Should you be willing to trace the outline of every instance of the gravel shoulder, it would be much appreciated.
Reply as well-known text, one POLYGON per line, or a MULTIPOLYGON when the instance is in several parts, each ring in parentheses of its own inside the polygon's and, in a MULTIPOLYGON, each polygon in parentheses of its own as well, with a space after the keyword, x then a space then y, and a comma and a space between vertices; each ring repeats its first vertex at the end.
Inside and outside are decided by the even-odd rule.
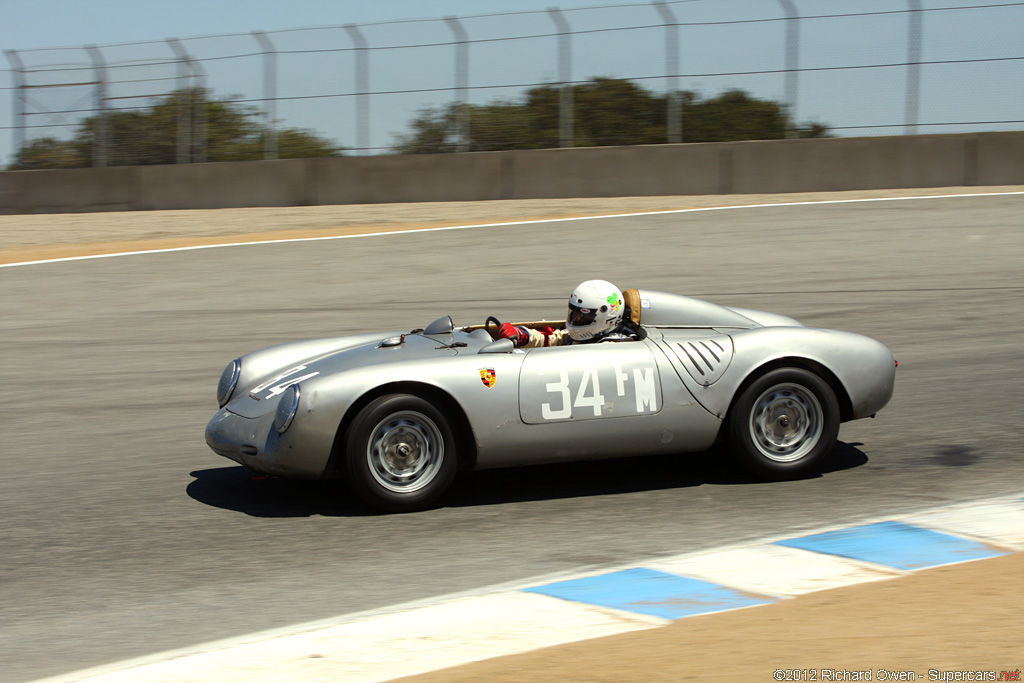
POLYGON ((511 222, 584 216, 798 202, 837 201, 867 198, 1024 191, 1024 186, 996 186, 756 195, 591 198, 535 200, 503 200, 483 202, 446 202, 323 206, 55 214, 0 215, 0 264, 136 251, 179 248, 189 246, 309 238, 473 224, 511 222))
POLYGON ((674 683, 687 680, 713 681, 942 680, 998 680, 1000 673, 1024 670, 1024 622, 1024 554, 1018 553, 994 559, 932 569, 895 579, 812 593, 766 606, 682 619, 667 627, 603 638, 475 663, 400 680, 406 683, 577 681, 617 683, 674 683), (967 678, 963 672, 992 672, 993 676, 967 678), (796 677, 778 677, 777 670, 788 671, 796 677), (915 678, 899 677, 901 672, 913 672, 915 678))

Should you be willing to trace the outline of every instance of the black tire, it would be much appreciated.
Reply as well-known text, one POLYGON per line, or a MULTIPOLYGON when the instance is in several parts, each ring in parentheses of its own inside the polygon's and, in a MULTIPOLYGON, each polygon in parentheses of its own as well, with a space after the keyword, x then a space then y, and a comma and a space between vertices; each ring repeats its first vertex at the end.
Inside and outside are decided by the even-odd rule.
POLYGON ((361 410, 352 423, 346 439, 345 463, 346 479, 351 490, 370 506, 388 512, 408 512, 425 509, 433 505, 449 487, 456 473, 457 457, 455 442, 448 420, 442 412, 418 395, 393 394, 377 398, 361 410))
POLYGON ((729 418, 729 435, 734 454, 742 466, 757 477, 772 480, 797 479, 817 473, 824 458, 832 451, 838 435, 840 419, 839 405, 835 395, 828 383, 814 373, 798 368, 780 368, 768 372, 748 385, 733 405, 729 418))

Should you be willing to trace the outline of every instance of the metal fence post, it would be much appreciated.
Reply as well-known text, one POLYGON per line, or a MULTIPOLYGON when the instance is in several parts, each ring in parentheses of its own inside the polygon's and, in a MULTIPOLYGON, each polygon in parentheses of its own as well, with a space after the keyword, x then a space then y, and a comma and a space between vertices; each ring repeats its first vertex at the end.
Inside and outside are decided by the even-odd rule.
POLYGON ((209 102, 206 92, 207 74, 201 62, 189 56, 188 63, 192 71, 194 98, 192 102, 193 106, 193 161, 197 163, 205 163, 208 159, 208 134, 209 112, 209 102))
POLYGON ((921 46, 923 29, 923 12, 920 0, 907 0, 910 8, 908 34, 908 61, 905 125, 905 134, 912 135, 917 133, 919 110, 921 46))
POLYGON ((799 67, 799 24, 800 16, 793 0, 779 0, 786 15, 786 24, 785 95, 788 113, 785 135, 788 140, 798 137, 797 111, 797 98, 799 67))
POLYGON ((13 108, 14 124, 12 128, 12 137, 14 155, 20 154, 25 143, 26 95, 26 83, 23 63, 15 50, 5 50, 5 54, 12 67, 12 78, 15 90, 13 101, 13 108))
POLYGON ((98 47, 90 45, 85 47, 93 64, 95 75, 96 124, 92 163, 94 167, 105 167, 109 165, 109 121, 107 109, 107 88, 106 63, 98 47))
POLYGON ((259 44, 262 50, 263 60, 263 90, 264 112, 264 159, 270 160, 278 158, 278 143, 276 127, 276 97, 277 69, 276 54, 274 46, 264 31, 256 30, 251 33, 259 44))
POLYGON ((574 146, 574 125, 573 98, 571 78, 571 29, 560 8, 550 7, 547 11, 555 24, 558 35, 558 77, 561 87, 559 103, 559 128, 560 146, 566 148, 574 146))
POLYGON ((456 114, 455 131, 457 152, 464 152, 469 151, 470 147, 468 124, 467 97, 468 93, 468 37, 457 17, 450 16, 443 18, 455 38, 455 78, 456 114))
POLYGON ((206 74, 201 65, 189 55, 178 38, 169 38, 165 40, 171 47, 179 61, 179 80, 178 120, 177 163, 205 162, 207 158, 207 138, 208 108, 205 99, 205 88, 206 74))
POLYGON ((358 155, 369 155, 369 78, 368 45, 357 25, 350 24, 344 26, 356 48, 355 55, 356 112, 356 142, 358 155))
POLYGON ((667 139, 669 143, 682 143, 682 128, 680 94, 678 88, 679 59, 678 52, 678 24, 675 15, 667 4, 665 0, 654 0, 653 5, 660 15, 665 28, 665 47, 667 114, 667 139))
POLYGON ((190 152, 191 136, 191 113, 188 105, 189 95, 190 70, 186 62, 187 55, 179 40, 175 38, 169 38, 165 40, 171 48, 178 60, 178 76, 176 104, 178 109, 177 148, 176 163, 181 164, 189 163, 191 156, 190 152))

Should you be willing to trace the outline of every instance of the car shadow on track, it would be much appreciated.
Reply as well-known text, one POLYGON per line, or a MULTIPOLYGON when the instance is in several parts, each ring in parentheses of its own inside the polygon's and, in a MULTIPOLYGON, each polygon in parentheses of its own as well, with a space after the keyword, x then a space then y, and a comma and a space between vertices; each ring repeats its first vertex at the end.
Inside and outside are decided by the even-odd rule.
POLYGON ((190 473, 194 479, 186 488, 186 494, 198 502, 214 507, 237 511, 256 517, 276 518, 324 516, 369 516, 375 513, 349 494, 340 481, 300 481, 257 475, 241 465, 194 471, 190 473))
MULTIPOLYGON (((460 473, 440 504, 444 507, 466 507, 620 494, 702 486, 773 485, 748 476, 733 465, 726 449, 717 447, 702 454, 664 455, 551 464, 460 473)), ((233 466, 194 471, 185 492, 194 500, 210 506, 237 511, 256 517, 366 516, 378 514, 353 497, 340 481, 297 481, 256 475, 242 466, 233 466)), ((868 462, 867 456, 857 448, 860 444, 839 441, 816 479, 834 472, 856 468, 868 462)))
MULTIPOLYGON (((703 453, 665 455, 563 463, 465 473, 456 480, 445 501, 446 507, 456 507, 622 494, 703 486, 768 485, 773 483, 751 477, 733 463, 727 448, 716 447, 703 453)), ((833 452, 824 464, 821 473, 810 478, 817 479, 830 473, 855 468, 867 463, 868 457, 855 446, 863 445, 838 442, 833 452)))

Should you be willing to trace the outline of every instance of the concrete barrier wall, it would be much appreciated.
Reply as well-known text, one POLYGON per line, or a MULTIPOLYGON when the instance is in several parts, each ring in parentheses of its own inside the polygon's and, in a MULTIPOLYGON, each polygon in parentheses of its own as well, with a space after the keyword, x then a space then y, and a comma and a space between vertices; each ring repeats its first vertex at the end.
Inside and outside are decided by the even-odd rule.
POLYGON ((333 204, 450 201, 497 199, 506 191, 503 168, 508 165, 509 153, 471 153, 457 154, 325 158, 313 160, 309 168, 311 174, 308 185, 311 189, 308 203, 333 204))
POLYGON ((0 173, 0 213, 6 214, 29 213, 48 213, 131 210, 137 208, 140 194, 135 167, 117 167, 115 168, 24 171, 0 173))
POLYGON ((638 147, 600 147, 570 150, 556 149, 511 152, 513 177, 511 198, 537 198, 680 195, 693 194, 717 194, 720 190, 720 160, 724 146, 716 143, 678 145, 654 145, 638 147))
POLYGON ((0 214, 212 208, 540 198, 794 192, 923 187, 1024 184, 1024 131, 990 133, 609 147, 431 155, 357 157, 0 173, 0 214))
POLYGON ((975 172, 978 185, 1024 184, 1024 133, 1009 133, 978 136, 972 144, 976 146, 975 172))
POLYGON ((798 187, 800 191, 818 191, 971 185, 977 184, 976 179, 968 179, 966 157, 971 138, 962 136, 910 136, 904 137, 777 141, 733 146, 733 174, 731 191, 737 193, 786 192, 798 187))
POLYGON ((136 201, 139 210, 285 206, 304 204, 308 159, 289 160, 146 166, 134 167, 139 191, 136 201))

